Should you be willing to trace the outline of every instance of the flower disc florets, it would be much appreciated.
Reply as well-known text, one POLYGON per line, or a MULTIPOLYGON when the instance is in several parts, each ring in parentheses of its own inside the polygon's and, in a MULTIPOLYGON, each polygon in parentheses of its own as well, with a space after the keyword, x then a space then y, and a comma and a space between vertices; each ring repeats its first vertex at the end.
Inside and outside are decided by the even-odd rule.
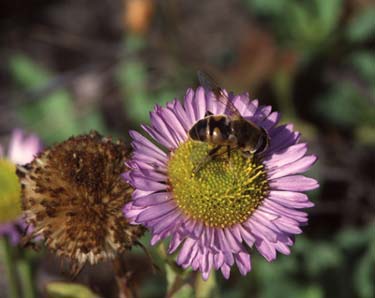
POLYGON ((228 158, 225 151, 219 156, 204 166, 196 174, 194 170, 198 165, 207 155, 211 147, 208 143, 188 140, 184 143, 172 153, 168 165, 168 169, 169 185, 174 194, 174 198, 178 207, 190 218, 203 222, 208 226, 224 228, 232 226, 246 221, 252 213, 260 204, 267 194, 268 186, 267 177, 263 166, 257 158, 253 156, 250 158, 242 156, 239 150, 233 151, 228 158))
POLYGON ((121 211, 124 204, 130 200, 132 188, 121 179, 120 173, 126 169, 125 162, 129 153, 124 144, 120 142, 115 143, 93 131, 88 135, 73 137, 66 141, 46 150, 37 156, 33 162, 22 167, 18 167, 17 173, 22 182, 23 207, 27 223, 32 224, 34 228, 33 237, 42 236, 47 247, 59 255, 81 264, 88 262, 93 264, 103 260, 112 259, 119 253, 131 247, 144 230, 141 226, 131 226, 123 216, 121 211))
POLYGON ((300 226, 307 224, 307 214, 299 209, 313 206, 304 192, 318 187, 318 183, 313 179, 299 175, 311 167, 317 159, 315 155, 306 155, 308 145, 299 142, 300 133, 294 131, 292 125, 277 126, 280 114, 272 111, 270 106, 259 106, 257 100, 250 100, 248 94, 229 96, 229 99, 244 119, 250 121, 267 133, 270 143, 267 149, 260 155, 244 157, 239 148, 232 150, 229 158, 224 147, 224 152, 219 152, 198 171, 193 170, 207 157, 211 144, 205 141, 193 141, 188 136, 189 130, 209 112, 213 115, 221 115, 230 116, 226 106, 219 101, 214 93, 201 87, 194 91, 189 89, 182 104, 176 100, 168 104, 166 108, 158 107, 151 113, 151 126, 142 126, 154 142, 136 132, 131 132, 132 144, 134 151, 132 158, 128 163, 130 169, 123 176, 135 189, 131 200, 124 209, 125 216, 135 223, 144 225, 151 229, 152 237, 152 244, 170 236, 169 254, 180 248, 176 262, 184 268, 190 267, 194 270, 200 270, 204 279, 208 278, 210 272, 213 268, 221 271, 225 278, 229 278, 231 267, 236 264, 241 274, 246 275, 251 269, 250 248, 254 247, 269 261, 275 260, 277 251, 287 255, 291 252, 289 248, 293 243, 293 235, 301 233, 300 226))

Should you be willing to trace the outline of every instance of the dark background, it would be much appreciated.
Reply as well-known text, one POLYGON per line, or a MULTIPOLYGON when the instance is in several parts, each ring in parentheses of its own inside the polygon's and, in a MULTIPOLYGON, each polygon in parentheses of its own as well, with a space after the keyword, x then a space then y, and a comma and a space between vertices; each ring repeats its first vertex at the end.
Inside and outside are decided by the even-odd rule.
MULTIPOLYGON (((214 75, 224 88, 238 92, 249 91, 252 98, 258 98, 262 104, 270 104, 283 114, 282 122, 293 122, 309 143, 311 152, 319 155, 319 161, 308 174, 320 182, 320 189, 311 193, 311 198, 317 206, 310 210, 310 220, 304 234, 297 237, 291 256, 281 256, 271 265, 254 252, 252 272, 243 278, 235 271, 228 282, 218 276, 220 297, 252 297, 256 298, 295 297, 319 298, 324 297, 373 297, 375 251, 374 230, 375 58, 374 54, 375 8, 369 0, 317 0, 307 1, 285 0, 210 0, 206 1, 92 0, 53 1, 49 0, 0 1, 0 139, 6 141, 12 129, 18 127, 38 134, 46 146, 94 128, 102 133, 129 140, 127 131, 149 121, 148 114, 156 103, 161 105, 175 97, 182 98, 187 88, 197 86, 196 70, 203 69, 214 75)), ((164 271, 152 276, 143 253, 136 251, 127 257, 134 272, 134 282, 142 297, 164 297, 167 285, 164 271)), ((44 292, 50 280, 70 280, 59 271, 55 258, 41 252, 33 257, 36 280, 40 293, 44 292)), ((108 276, 109 264, 84 270, 77 281, 87 285, 104 297, 111 297, 115 283, 108 276)), ((191 289, 184 290, 177 297, 191 297, 191 289)), ((157 249, 150 249, 157 256, 157 249)), ((212 287, 207 283, 202 288, 212 287)))

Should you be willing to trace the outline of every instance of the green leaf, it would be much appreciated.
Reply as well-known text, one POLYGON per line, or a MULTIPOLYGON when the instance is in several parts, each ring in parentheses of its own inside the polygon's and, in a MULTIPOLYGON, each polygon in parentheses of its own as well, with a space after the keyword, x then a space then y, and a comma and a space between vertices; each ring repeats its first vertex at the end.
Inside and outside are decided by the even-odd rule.
POLYGON ((358 51, 349 56, 349 63, 355 67, 363 78, 369 83, 369 84, 374 85, 375 79, 375 56, 374 52, 368 51, 358 51))
POLYGON ((253 9, 256 13, 266 15, 277 15, 283 12, 285 8, 285 4, 286 6, 290 0, 281 0, 277 1, 271 0, 245 0, 245 2, 252 11, 253 9))
POLYGON ((371 233, 373 233, 374 227, 374 225, 370 225, 369 229, 368 230, 364 229, 355 229, 351 228, 345 229, 340 233, 338 234, 336 238, 336 242, 338 245, 346 250, 352 250, 357 248, 366 246, 366 244, 370 242, 371 233))
POLYGON ((311 285, 306 287, 300 287, 299 292, 295 297, 296 298, 302 297, 307 298, 322 298, 324 297, 324 293, 320 285, 311 285))
POLYGON ((152 108, 153 104, 148 98, 148 94, 145 92, 146 88, 146 74, 144 66, 141 62, 135 61, 128 61, 120 65, 118 72, 118 79, 120 83, 123 95, 123 104, 126 114, 134 121, 138 121, 143 122, 148 120, 148 113, 152 108))
MULTIPOLYGON (((57 89, 47 95, 43 95, 43 98, 36 98, 31 102, 18 107, 16 111, 19 117, 23 122, 25 126, 39 134, 47 143, 51 142, 60 141, 80 132, 82 127, 78 122, 75 113, 73 100, 69 93, 63 89, 57 89)), ((16 55, 9 61, 10 72, 13 78, 19 85, 20 89, 29 92, 45 86, 49 83, 50 79, 49 73, 39 65, 35 63, 28 57, 24 55, 16 55)))
POLYGON ((12 77, 16 80, 16 82, 24 88, 29 89, 41 86, 47 82, 50 75, 38 65, 31 60, 31 59, 26 56, 21 54, 17 54, 12 57, 9 63, 9 66, 12 77))
POLYGON ((291 31, 293 38, 298 41, 311 39, 311 35, 314 34, 315 30, 314 26, 312 26, 311 21, 311 16, 309 11, 300 4, 295 4, 290 6, 290 11, 289 30, 291 31))
POLYGON ((355 131, 355 136, 359 143, 368 145, 373 146, 375 145, 375 131, 373 126, 367 125, 362 125, 358 127, 357 127, 355 131))
POLYGON ((366 8, 351 21, 348 26, 346 31, 346 35, 349 40, 353 42, 360 42, 369 39, 374 35, 375 27, 375 8, 366 8))
POLYGON ((374 108, 370 107, 350 82, 346 81, 342 81, 333 86, 331 90, 319 99, 316 108, 317 108, 317 112, 329 122, 342 127, 348 127, 355 126, 364 121, 372 121, 371 116, 374 112, 374 108))
POLYGON ((92 130, 94 130, 98 131, 102 134, 106 135, 107 133, 107 129, 106 129, 102 115, 98 110, 94 109, 93 110, 87 113, 80 119, 80 131, 83 132, 88 132, 92 130))
POLYGON ((27 127, 36 132, 44 139, 50 142, 60 141, 80 132, 81 129, 76 120, 73 103, 68 93, 62 90, 56 92, 41 100, 21 107, 17 111, 19 116, 27 127))
POLYGON ((310 274, 314 276, 318 275, 321 272, 327 269, 338 267, 343 260, 342 252, 335 246, 330 243, 319 243, 319 242, 313 246, 314 253, 310 253, 306 259, 307 265, 307 269, 310 274))
POLYGON ((317 11, 318 21, 320 30, 324 31, 323 32, 326 37, 329 33, 333 31, 337 24, 339 20, 340 14, 341 14, 343 5, 342 0, 315 0, 315 4, 317 11))
POLYGON ((99 296, 95 294, 89 289, 83 285, 78 284, 74 283, 62 282, 52 282, 48 284, 47 283, 46 289, 48 296, 48 298, 98 298, 99 296))
POLYGON ((362 298, 373 298, 373 294, 375 289, 374 287, 375 267, 375 250, 374 244, 365 256, 361 258, 353 275, 354 279, 354 285, 358 295, 362 298))

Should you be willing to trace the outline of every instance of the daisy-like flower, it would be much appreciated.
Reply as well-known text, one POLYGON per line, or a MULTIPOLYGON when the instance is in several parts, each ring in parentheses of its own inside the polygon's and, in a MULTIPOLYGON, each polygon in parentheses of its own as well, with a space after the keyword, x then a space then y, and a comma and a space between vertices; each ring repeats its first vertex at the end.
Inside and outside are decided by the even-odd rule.
POLYGON ((121 177, 121 173, 126 170, 125 162, 128 157, 129 151, 123 142, 115 142, 94 132, 71 138, 41 152, 31 163, 16 168, 22 185, 22 207, 24 211, 26 222, 34 227, 33 231, 24 241, 30 240, 38 237, 42 238, 47 248, 70 262, 72 266, 72 274, 78 274, 86 263, 95 264, 101 261, 112 260, 134 244, 144 232, 144 227, 131 225, 122 215, 122 208, 131 198, 132 188, 121 177))
POLYGON ((21 190, 18 179, 16 175, 16 164, 24 164, 31 161, 40 149, 41 145, 39 139, 34 135, 25 136, 21 130, 17 129, 13 131, 11 136, 8 150, 6 156, 1 144, 0 147, 0 236, 7 236, 11 244, 14 245, 18 244, 21 236, 25 227, 25 224, 22 218, 21 201, 21 190))
POLYGON ((306 155, 307 147, 306 143, 300 143, 300 134, 293 130, 292 124, 277 126, 280 116, 278 112, 272 112, 270 106, 259 106, 257 100, 250 100, 247 94, 228 97, 244 118, 252 121, 267 131, 270 138, 270 146, 261 156, 244 157, 239 150, 233 150, 229 156, 222 154, 206 164, 196 173, 195 169, 207 155, 212 146, 206 142, 193 141, 188 136, 189 129, 209 111, 215 115, 227 113, 226 107, 218 101, 212 92, 200 87, 195 91, 187 90, 183 106, 177 99, 168 104, 166 108, 158 107, 151 113, 151 126, 142 126, 154 142, 134 131, 130 133, 133 140, 134 155, 128 163, 130 170, 124 174, 124 178, 135 188, 131 202, 124 207, 124 214, 135 224, 141 224, 149 228, 152 234, 151 245, 170 236, 169 253, 173 253, 180 247, 176 262, 183 267, 201 271, 203 279, 207 279, 212 269, 220 270, 225 278, 229 278, 231 267, 236 264, 241 274, 245 276, 251 269, 250 248, 254 247, 269 261, 275 260, 277 251, 286 254, 290 253, 289 246, 293 245, 293 235, 303 233, 300 227, 307 224, 307 213, 297 210, 314 206, 303 192, 317 188, 319 184, 314 179, 299 175, 311 167, 317 159, 315 155, 306 155))

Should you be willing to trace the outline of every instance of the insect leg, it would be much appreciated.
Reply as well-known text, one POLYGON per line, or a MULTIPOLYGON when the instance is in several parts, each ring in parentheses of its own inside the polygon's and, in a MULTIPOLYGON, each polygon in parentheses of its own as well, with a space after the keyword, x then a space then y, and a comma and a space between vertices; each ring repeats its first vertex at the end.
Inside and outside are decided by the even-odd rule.
POLYGON ((241 150, 240 152, 243 157, 246 158, 252 158, 250 157, 254 156, 254 154, 249 152, 246 152, 241 150))
POLYGON ((228 160, 230 160, 231 150, 231 148, 228 144, 227 147, 227 154, 228 160))
POLYGON ((222 146, 220 144, 209 151, 206 157, 201 161, 200 162, 195 168, 192 173, 195 174, 199 172, 207 163, 213 159, 215 155, 219 150, 222 146))

